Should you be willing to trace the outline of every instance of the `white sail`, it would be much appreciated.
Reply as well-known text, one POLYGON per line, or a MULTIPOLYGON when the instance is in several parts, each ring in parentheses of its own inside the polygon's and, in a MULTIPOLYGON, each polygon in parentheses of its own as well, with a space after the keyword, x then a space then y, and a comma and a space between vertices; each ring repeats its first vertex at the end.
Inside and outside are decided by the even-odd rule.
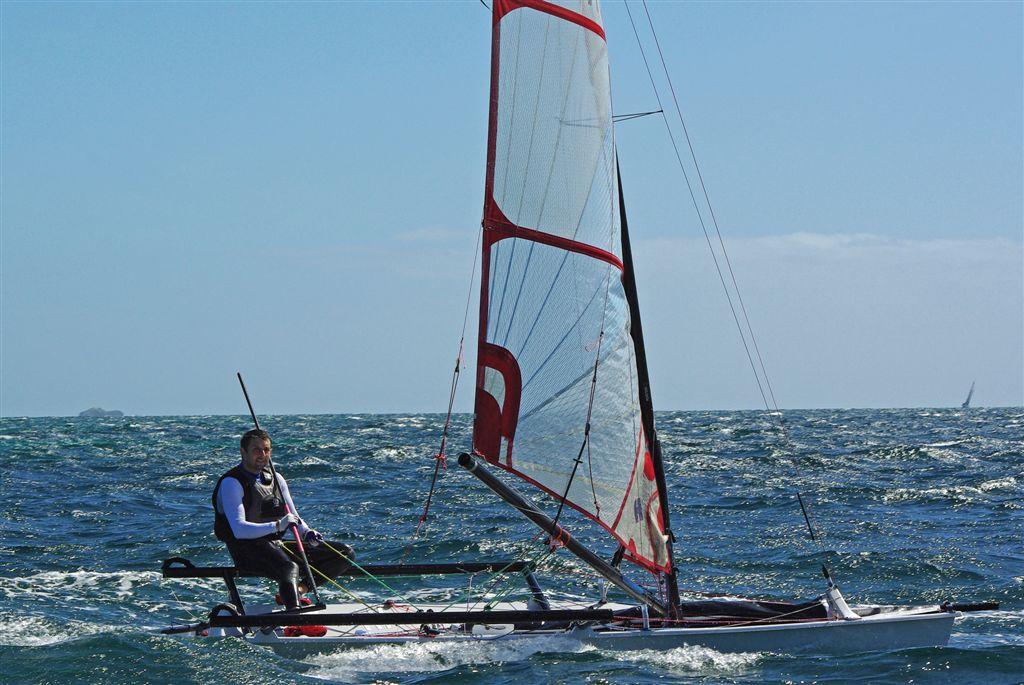
POLYGON ((625 295, 607 52, 598 2, 586 1, 553 3, 539 0, 504 0, 494 2, 491 102, 484 223, 483 260, 474 447, 476 453, 560 499, 604 526, 625 548, 627 557, 652 570, 670 570, 661 505, 649 443, 642 426, 636 357, 630 330, 630 308, 625 295))
POLYGON ((965 409, 970 407, 970 403, 972 398, 975 387, 975 382, 972 382, 968 395, 963 403, 962 402, 961 408, 965 409))

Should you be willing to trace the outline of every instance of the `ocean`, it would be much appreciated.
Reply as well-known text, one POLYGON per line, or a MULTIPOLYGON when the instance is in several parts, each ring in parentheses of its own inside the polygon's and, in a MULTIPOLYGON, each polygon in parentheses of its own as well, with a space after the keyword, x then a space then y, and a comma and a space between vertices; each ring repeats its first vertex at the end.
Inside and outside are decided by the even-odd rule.
MULTIPOLYGON (((0 683, 665 683, 1024 683, 1024 409, 787 410, 788 438, 775 419, 760 412, 662 412, 656 415, 664 450, 681 584, 686 589, 808 600, 823 592, 820 549, 809 541, 795 492, 808 499, 837 581, 850 602, 929 603, 948 600, 1001 602, 1000 610, 958 619, 949 647, 830 657, 761 653, 725 654, 692 646, 661 652, 605 652, 563 638, 531 642, 365 647, 293 660, 237 640, 201 641, 155 634, 153 629, 201 617, 225 596, 219 581, 162 580, 160 560, 179 555, 203 565, 226 565, 230 558, 211 533, 210 493, 217 477, 238 461, 237 437, 251 426, 244 416, 0 419, 0 683)), ((395 563, 401 558, 423 508, 444 415, 269 415, 260 422, 274 435, 275 463, 288 481, 302 516, 325 534, 354 546, 362 563, 395 563)), ((410 562, 534 557, 540 545, 534 528, 456 464, 455 456, 469 445, 471 416, 455 417, 448 470, 442 471, 427 526, 407 555, 410 562)), ((595 596, 598 582, 563 551, 539 577, 559 597, 595 596)), ((453 598, 466 590, 466 577, 393 581, 395 591, 416 598, 453 598)), ((614 547, 603 533, 568 512, 561 520, 583 541, 609 558, 614 547)), ((347 592, 382 600, 388 593, 370 581, 346 579, 347 592)), ((247 580, 242 591, 249 597, 270 594, 270 582, 247 580)), ((328 586, 323 591, 327 600, 344 600, 343 590, 328 586)))

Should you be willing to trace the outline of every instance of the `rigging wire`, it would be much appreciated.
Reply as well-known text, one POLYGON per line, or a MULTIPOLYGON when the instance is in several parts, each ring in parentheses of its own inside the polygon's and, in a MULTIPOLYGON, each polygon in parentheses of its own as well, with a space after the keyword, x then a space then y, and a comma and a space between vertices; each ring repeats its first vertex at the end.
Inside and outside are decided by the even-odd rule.
MULTIPOLYGON (((603 328, 599 335, 597 355, 595 359, 589 395, 588 407, 583 440, 573 464, 573 468, 567 481, 565 489, 559 500, 559 504, 553 522, 552 531, 554 531, 567 499, 570 488, 581 463, 584 450, 588 452, 588 465, 590 461, 590 452, 589 448, 592 411, 596 387, 601 345, 603 340, 604 333, 603 328)), ((595 494, 595 515, 600 518, 600 510, 595 494)), ((592 472, 591 468, 591 483, 592 481, 592 472)))
MULTIPOLYGON (((692 143, 646 0, 641 0, 658 53, 662 68, 671 93, 673 104, 684 135, 704 198, 746 327, 746 334, 739 317, 712 242, 690 178, 687 172, 668 118, 662 111, 662 115, 679 167, 682 172, 703 232, 710 251, 745 351, 766 410, 774 410, 784 442, 792 444, 784 418, 780 411, 741 293, 697 159, 692 143), (747 343, 747 334, 754 349, 753 356, 747 343), (760 366, 760 374, 754 362, 755 355, 760 366)), ((822 569, 826 578, 833 582, 828 567, 828 552, 824 545, 821 534, 813 524, 809 508, 803 500, 801 493, 797 491, 797 497, 812 541, 817 543, 825 560, 822 569)), ((623 0, 624 5, 647 71, 660 111, 665 109, 628 3, 623 0)))
MULTIPOLYGON (((498 582, 502 579, 498 574, 504 572, 511 564, 494 574, 494 579, 489 586, 480 592, 480 600, 473 603, 470 610, 475 610, 482 602, 484 611, 489 611, 501 601, 515 591, 513 581, 517 579, 511 574, 506 575, 504 584, 498 586, 498 582), (492 597, 488 598, 490 593, 494 593, 492 597), (494 591, 496 586, 498 587, 498 591, 494 591)), ((551 548, 540 549, 528 563, 530 569, 536 571, 544 565, 554 552, 551 548)), ((471 598, 467 598, 467 605, 471 598)))
POLYGON ((170 591, 176 602, 181 606, 182 606, 193 622, 198 622, 199 618, 195 616, 190 609, 190 605, 180 600, 177 595, 171 587, 170 591))
POLYGON ((657 110, 619 115, 613 115, 612 119, 613 123, 621 122, 656 114, 663 114, 662 108, 657 110))
POLYGON ((442 467, 447 468, 446 457, 447 438, 449 434, 455 398, 463 362, 464 344, 470 306, 471 302, 482 231, 478 231, 474 252, 474 256, 469 286, 464 313, 464 317, 457 355, 451 382, 447 412, 438 452, 435 456, 434 469, 423 511, 412 536, 406 545, 399 563, 404 564, 411 549, 426 522, 440 472, 442 467))
POLYGON ((642 0, 646 16, 658 51, 659 57, 672 97, 676 112, 682 128, 704 197, 730 276, 761 370, 774 409, 778 412, 778 407, 773 391, 742 296, 719 226, 695 153, 691 138, 688 131, 676 93, 653 22, 646 0, 642 0))
MULTIPOLYGON (((372 612, 377 613, 377 609, 372 606, 349 589, 314 566, 310 565, 310 569, 329 583, 337 587, 357 602, 361 604, 372 612)), ((294 558, 299 559, 298 555, 286 546, 282 548, 294 558)))
MULTIPOLYGON (((717 255, 713 247, 708 229, 702 213, 689 175, 686 171, 676 139, 666 116, 662 111, 662 118, 679 166, 683 174, 691 199, 711 254, 744 348, 764 403, 768 406, 768 400, 758 372, 754 364, 747 341, 728 287, 717 255)), ((635 23, 627 1, 623 0, 629 20, 638 44, 660 110, 664 110, 660 93, 656 84, 635 23)))
MULTIPOLYGON (((581 463, 584 449, 587 453, 588 467, 591 473, 591 487, 595 508, 595 516, 600 521, 600 506, 597 499, 593 481, 590 442, 591 421, 596 389, 598 370, 600 362, 608 308, 608 304, 611 282, 611 266, 607 266, 606 270, 604 299, 602 307, 602 313, 601 324, 597 341, 594 364, 589 394, 583 441, 574 462, 572 471, 567 481, 565 489, 560 499, 556 514, 553 519, 552 530, 553 535, 567 499, 570 488, 581 463)), ((557 539, 552 536, 551 545, 555 544, 557 539)))

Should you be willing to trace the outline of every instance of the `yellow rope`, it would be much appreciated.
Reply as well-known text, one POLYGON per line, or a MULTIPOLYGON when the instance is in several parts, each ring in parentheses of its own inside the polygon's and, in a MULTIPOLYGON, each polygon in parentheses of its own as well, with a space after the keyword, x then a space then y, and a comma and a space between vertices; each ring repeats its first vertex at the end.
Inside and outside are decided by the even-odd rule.
MULTIPOLYGON (((467 591, 466 596, 467 610, 472 610, 484 602, 484 611, 488 611, 498 602, 512 592, 511 586, 514 578, 512 575, 506 575, 504 582, 500 587, 498 584, 506 570, 513 565, 515 560, 492 574, 493 581, 485 588, 481 592, 480 600, 473 603, 472 608, 468 606, 471 599, 471 593, 467 591), (496 586, 501 588, 489 602, 485 596, 494 590, 496 586)), ((532 570, 537 570, 553 552, 549 549, 540 551, 533 561, 528 562, 532 570)), ((462 600, 450 604, 448 608, 462 600)))
POLYGON ((416 605, 402 594, 365 569, 354 560, 332 546, 326 541, 319 542, 333 552, 350 563, 353 566, 369 578, 382 586, 393 594, 401 599, 407 604, 417 609, 416 605))
MULTIPOLYGON (((474 608, 484 602, 484 611, 488 610, 511 593, 513 577, 507 575, 498 593, 488 602, 486 598, 487 593, 494 591, 507 569, 517 562, 513 561, 507 565, 491 574, 492 582, 482 591, 481 599, 473 603, 474 608)), ((325 540, 321 544, 348 562, 367 577, 376 582, 400 598, 411 607, 417 608, 415 604, 398 591, 368 571, 351 558, 332 546, 325 540)), ((311 570, 371 610, 377 612, 375 608, 361 599, 334 579, 328 576, 314 566, 310 565, 311 570)), ((529 564, 533 571, 541 567, 554 552, 551 548, 540 551, 529 564)), ((467 592, 441 610, 442 612, 460 603, 464 600, 468 603, 472 600, 471 592, 467 592)), ((284 545, 285 550, 294 557, 298 558, 297 554, 284 545)))
MULTIPOLYGON (((367 608, 376 613, 378 610, 356 595, 347 588, 315 567, 310 564, 310 569, 327 581, 367 608)), ((286 545, 284 549, 290 554, 297 559, 299 558, 297 554, 289 549, 286 545)))

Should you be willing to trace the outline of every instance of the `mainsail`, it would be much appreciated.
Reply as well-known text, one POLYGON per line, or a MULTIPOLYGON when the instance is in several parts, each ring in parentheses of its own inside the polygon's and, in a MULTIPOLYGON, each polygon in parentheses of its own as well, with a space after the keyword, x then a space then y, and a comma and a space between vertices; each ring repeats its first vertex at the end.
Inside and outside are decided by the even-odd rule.
POLYGON ((972 398, 975 387, 975 383, 973 380, 970 389, 968 395, 963 403, 962 402, 961 408, 965 409, 970 407, 970 403, 972 398))
POLYGON ((474 435, 474 452, 550 494, 599 523, 621 544, 626 557, 651 571, 672 572, 658 456, 645 427, 629 299, 626 292, 618 179, 613 133, 607 49, 597 0, 495 0, 493 10, 492 77, 483 227, 482 272, 474 435))

